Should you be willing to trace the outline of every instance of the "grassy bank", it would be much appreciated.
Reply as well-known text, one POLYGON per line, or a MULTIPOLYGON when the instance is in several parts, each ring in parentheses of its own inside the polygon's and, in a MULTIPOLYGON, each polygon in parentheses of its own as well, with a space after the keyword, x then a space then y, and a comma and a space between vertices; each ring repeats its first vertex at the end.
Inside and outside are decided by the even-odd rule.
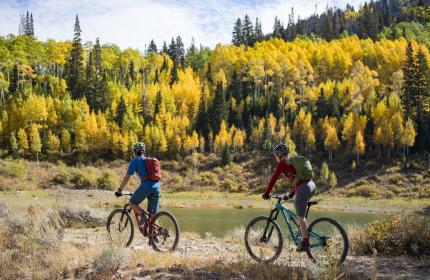
MULTIPOLYGON (((93 208, 106 208, 123 206, 126 198, 119 199, 115 198, 112 191, 88 190, 50 189, 52 190, 36 190, 10 191, 0 192, 0 200, 5 200, 13 208, 17 209, 26 207, 31 204, 36 204, 44 206, 51 206, 55 204, 74 205, 88 205, 93 208)), ((404 212, 429 211, 430 199, 410 199, 402 198, 380 199, 349 197, 339 197, 329 194, 316 196, 315 199, 321 202, 313 209, 321 211, 335 211, 361 213, 367 213, 367 212, 388 214, 391 213, 404 212)), ((263 200, 259 194, 248 194, 208 191, 205 192, 188 192, 162 193, 161 202, 161 207, 177 208, 224 208, 247 209, 253 208, 266 209, 271 207, 269 202, 263 200)), ((293 207, 292 203, 287 203, 287 206, 293 207)))

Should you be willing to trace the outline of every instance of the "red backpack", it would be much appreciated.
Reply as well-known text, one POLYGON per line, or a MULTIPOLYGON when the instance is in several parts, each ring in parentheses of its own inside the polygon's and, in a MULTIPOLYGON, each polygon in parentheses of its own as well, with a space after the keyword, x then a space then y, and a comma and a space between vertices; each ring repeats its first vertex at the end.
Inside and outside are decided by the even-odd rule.
POLYGON ((142 181, 148 180, 155 181, 159 181, 161 178, 161 169, 159 161, 155 158, 147 157, 145 159, 145 163, 147 171, 147 175, 142 181))

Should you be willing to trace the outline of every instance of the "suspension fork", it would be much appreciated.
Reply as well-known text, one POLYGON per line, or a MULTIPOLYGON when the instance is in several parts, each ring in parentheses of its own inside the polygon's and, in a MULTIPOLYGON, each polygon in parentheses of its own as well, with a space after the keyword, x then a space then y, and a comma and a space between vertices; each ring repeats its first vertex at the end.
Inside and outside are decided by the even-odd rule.
MULTIPOLYGON (((131 207, 130 209, 129 204, 125 204, 124 209, 123 207, 123 212, 122 212, 120 221, 119 226, 120 228, 125 215, 124 213, 127 212, 131 213, 131 207)), ((126 221, 124 225, 124 229, 125 228, 128 226, 128 222, 129 222, 127 218, 126 221)), ((121 231, 121 228, 120 229, 121 231)))
POLYGON ((270 239, 274 229, 274 226, 270 224, 270 222, 271 221, 276 221, 277 217, 278 217, 279 211, 278 209, 273 209, 270 213, 270 215, 265 228, 262 239, 267 242, 270 239), (269 224, 270 225, 270 229, 269 226, 269 224))

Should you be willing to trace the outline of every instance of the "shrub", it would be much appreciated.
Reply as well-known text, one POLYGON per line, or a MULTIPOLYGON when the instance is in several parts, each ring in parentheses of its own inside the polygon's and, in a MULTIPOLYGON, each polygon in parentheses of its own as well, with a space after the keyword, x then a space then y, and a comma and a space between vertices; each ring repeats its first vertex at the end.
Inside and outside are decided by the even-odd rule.
POLYGON ((239 187, 237 183, 236 182, 228 178, 224 180, 223 185, 224 189, 230 192, 237 192, 239 191, 239 187))
POLYGON ((419 174, 413 174, 409 179, 412 183, 416 184, 420 184, 423 183, 424 179, 423 175, 419 174))
POLYGON ((353 170, 356 170, 357 166, 355 160, 352 161, 351 170, 355 171, 353 170))
POLYGON ((375 197, 379 195, 380 195, 380 191, 375 187, 371 185, 366 185, 360 185, 354 188, 349 189, 344 192, 348 195, 346 196, 356 196, 371 197, 375 197))
POLYGON ((203 186, 207 186, 218 187, 219 183, 219 181, 218 177, 215 173, 206 171, 207 172, 201 172, 197 184, 203 186))
POLYGON ((93 262, 93 266, 97 274, 101 276, 112 276, 120 267, 127 259, 127 255, 125 250, 121 248, 116 248, 112 247, 103 250, 94 258, 93 262))
POLYGON ((93 189, 97 188, 97 176, 96 174, 92 172, 88 172, 85 170, 78 170, 80 171, 76 172, 71 182, 73 183, 75 188, 80 189, 93 189))
POLYGON ((395 185, 389 185, 388 184, 387 189, 397 195, 403 192, 404 190, 401 188, 395 185))
POLYGON ((28 172, 27 168, 27 164, 25 161, 21 160, 2 160, 4 161, 0 161, 0 175, 7 177, 18 178, 26 179, 27 177, 28 172))
POLYGON ((216 167, 213 169, 213 173, 214 172, 218 175, 220 175, 224 173, 226 171, 222 170, 224 169, 220 167, 216 167))
POLYGON ((418 215, 394 215, 383 219, 377 220, 371 223, 366 227, 361 230, 356 231, 351 237, 352 251, 357 254, 372 254, 374 248, 379 254, 392 255, 401 255, 405 253, 416 255, 430 255, 430 228, 429 226, 430 218, 418 215))
POLYGON ((335 187, 337 186, 337 178, 335 172, 331 172, 330 175, 329 179, 329 183, 330 187, 334 188, 335 187))
POLYGON ((98 178, 97 174, 99 173, 98 170, 92 167, 88 167, 83 169, 63 167, 57 175, 52 179, 56 183, 63 184, 69 187, 80 189, 93 189, 97 188, 98 184, 98 178))
POLYGON ((105 212, 99 209, 94 209, 87 206, 81 206, 75 205, 77 206, 65 206, 59 209, 58 211, 61 218, 64 222, 66 227, 73 227, 77 228, 86 227, 95 227, 104 225, 106 220, 106 216, 107 216, 105 212))
POLYGON ((110 190, 115 190, 119 185, 119 180, 120 180, 118 176, 114 171, 110 170, 105 170, 99 178, 97 178, 97 186, 99 189, 110 190))
POLYGON ((324 161, 321 167, 320 176, 321 179, 326 182, 328 181, 330 174, 330 173, 327 163, 324 161))

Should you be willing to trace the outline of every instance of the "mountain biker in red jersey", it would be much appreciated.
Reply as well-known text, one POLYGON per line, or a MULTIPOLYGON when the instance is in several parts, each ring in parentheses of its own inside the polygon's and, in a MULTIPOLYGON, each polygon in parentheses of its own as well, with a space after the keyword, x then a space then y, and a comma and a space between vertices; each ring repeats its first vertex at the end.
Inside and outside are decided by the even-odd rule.
POLYGON ((301 242, 296 251, 305 251, 309 246, 309 238, 307 232, 308 225, 306 219, 306 214, 307 204, 310 198, 314 195, 316 187, 313 181, 314 173, 309 160, 302 156, 296 155, 297 156, 288 157, 289 149, 286 144, 278 144, 273 148, 273 153, 277 161, 276 169, 268 184, 265 193, 261 196, 265 199, 269 199, 272 189, 281 173, 285 174, 287 178, 293 182, 292 188, 289 194, 289 198, 294 198, 294 205, 299 219, 302 236, 301 242))

